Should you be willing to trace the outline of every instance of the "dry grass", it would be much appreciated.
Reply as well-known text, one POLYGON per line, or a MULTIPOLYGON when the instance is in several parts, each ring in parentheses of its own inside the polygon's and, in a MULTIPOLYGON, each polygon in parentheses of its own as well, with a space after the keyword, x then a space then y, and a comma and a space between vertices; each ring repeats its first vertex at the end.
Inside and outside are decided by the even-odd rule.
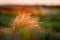
MULTIPOLYGON (((24 14, 20 14, 15 17, 16 18, 12 20, 14 21, 11 22, 12 33, 12 37, 13 40, 18 40, 19 39, 19 35, 21 35, 20 39, 21 37, 21 40, 28 40, 32 39, 31 36, 31 31, 29 31, 29 29, 36 28, 40 27, 39 26, 39 21, 37 17, 31 17, 31 14, 27 13, 29 14, 22 13, 24 14), (14 38, 16 37, 18 39, 13 39, 14 38), (17 33, 17 34, 16 35, 16 33, 17 33), (17 37, 17 35, 18 35, 18 36, 17 37), (27 36, 26 37, 26 35, 27 35, 27 36)), ((33 35, 32 34, 32 36, 33 36, 33 35)))
POLYGON ((39 26, 38 22, 39 24, 38 20, 39 22, 38 18, 32 17, 31 18, 31 14, 27 14, 23 13, 24 14, 19 14, 19 15, 14 18, 16 19, 13 19, 13 21, 11 25, 14 31, 16 29, 20 30, 22 28, 29 28, 27 29, 38 27, 39 26))

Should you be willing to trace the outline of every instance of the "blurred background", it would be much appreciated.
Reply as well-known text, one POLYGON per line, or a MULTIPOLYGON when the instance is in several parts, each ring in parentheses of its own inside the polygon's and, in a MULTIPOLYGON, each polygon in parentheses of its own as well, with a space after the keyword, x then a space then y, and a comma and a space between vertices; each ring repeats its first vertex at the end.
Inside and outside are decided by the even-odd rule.
MULTIPOLYGON (((60 40, 60 6, 31 5, 29 6, 29 5, 3 5, 3 6, 0 6, 0 40, 60 40), (13 32, 12 29, 14 27, 12 26, 12 28, 11 28, 11 24, 13 24, 11 22, 13 19, 15 19, 17 15, 17 16, 21 14, 26 13, 26 14, 31 14, 31 17, 38 17, 39 19, 38 19, 39 20, 38 23, 40 28, 38 29, 38 27, 36 28, 26 30, 25 28, 24 30, 20 30, 20 31, 18 29, 15 29, 13 32), (16 31, 19 31, 16 33, 16 31), (12 36, 13 35, 13 36, 12 36), (27 35, 27 36, 26 36, 27 35)), ((22 17, 23 15, 21 15, 22 17)), ((21 19, 19 19, 20 21, 21 19)), ((21 27, 21 26, 18 26, 21 27)), ((27 21, 27 20, 26 21, 27 21)), ((32 20, 33 21, 33 20, 32 20)), ((21 25, 21 24, 20 25, 21 25)), ((25 24, 26 25, 26 24, 25 24)), ((33 24, 32 25, 33 25, 33 24)))

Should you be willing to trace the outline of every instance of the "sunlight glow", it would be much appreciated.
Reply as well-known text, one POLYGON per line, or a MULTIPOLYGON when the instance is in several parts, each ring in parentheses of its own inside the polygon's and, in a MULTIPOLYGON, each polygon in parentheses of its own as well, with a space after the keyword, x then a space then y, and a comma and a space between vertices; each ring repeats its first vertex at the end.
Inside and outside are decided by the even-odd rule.
POLYGON ((15 4, 26 5, 60 5, 60 0, 0 0, 0 5, 9 4, 15 5, 13 4, 17 5, 15 4))

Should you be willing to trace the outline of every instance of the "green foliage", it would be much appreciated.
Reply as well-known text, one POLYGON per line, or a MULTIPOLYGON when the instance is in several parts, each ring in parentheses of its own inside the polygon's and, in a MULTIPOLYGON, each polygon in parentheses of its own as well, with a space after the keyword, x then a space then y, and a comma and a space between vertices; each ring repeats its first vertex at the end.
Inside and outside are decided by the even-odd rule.
POLYGON ((54 15, 52 15, 52 17, 50 21, 52 24, 52 29, 57 32, 60 32, 60 18, 59 17, 60 13, 58 12, 54 15))
POLYGON ((31 40, 31 31, 27 30, 28 29, 24 29, 20 31, 21 36, 21 40, 31 40))
POLYGON ((0 26, 5 26, 3 27, 9 26, 10 22, 10 21, 17 15, 13 13, 15 12, 6 12, 6 13, 2 11, 0 11, 0 26))
POLYGON ((4 16, 0 16, 0 26, 8 26, 10 23, 11 18, 4 16))
POLYGON ((47 15, 43 16, 42 15, 38 17, 40 17, 40 22, 42 22, 42 24, 44 27, 45 28, 50 29, 50 28, 55 31, 58 32, 60 32, 60 15, 59 17, 60 13, 60 12, 56 11, 58 12, 53 13, 55 14, 49 13, 47 15))
POLYGON ((45 31, 46 32, 41 32, 40 35, 40 40, 49 40, 50 38, 51 32, 45 31))

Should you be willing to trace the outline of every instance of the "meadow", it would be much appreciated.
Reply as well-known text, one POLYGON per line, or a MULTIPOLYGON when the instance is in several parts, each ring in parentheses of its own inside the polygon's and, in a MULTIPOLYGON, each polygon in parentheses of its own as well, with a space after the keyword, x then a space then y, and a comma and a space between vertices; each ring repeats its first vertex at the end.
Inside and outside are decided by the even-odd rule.
POLYGON ((36 9, 32 8, 35 10, 29 9, 29 10, 26 8, 24 8, 22 12, 21 10, 23 9, 15 11, 7 11, 7 12, 3 10, 4 11, 0 10, 0 40, 60 40, 60 11, 58 10, 57 12, 56 10, 54 11, 51 10, 45 14, 44 15, 44 11, 40 12, 41 11, 37 9, 40 9, 38 8, 36 9), (39 12, 37 12, 38 10, 39 12), (31 10, 32 10, 32 11, 31 12, 31 10), (21 12, 20 13, 20 11, 21 11, 21 12), (34 12, 33 13, 33 11, 34 11, 34 12))

